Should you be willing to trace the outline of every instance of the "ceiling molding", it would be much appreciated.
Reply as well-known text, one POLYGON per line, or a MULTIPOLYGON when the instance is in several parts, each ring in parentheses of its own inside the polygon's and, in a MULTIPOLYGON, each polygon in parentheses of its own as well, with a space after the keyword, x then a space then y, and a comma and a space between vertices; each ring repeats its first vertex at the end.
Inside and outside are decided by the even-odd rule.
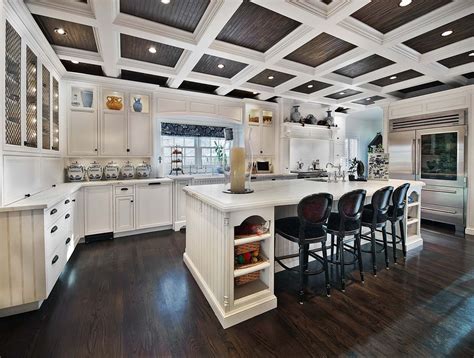
POLYGON ((93 64, 103 66, 103 60, 101 55, 97 52, 89 51, 78 49, 60 46, 52 46, 58 57, 63 60, 74 60, 79 62, 93 64))

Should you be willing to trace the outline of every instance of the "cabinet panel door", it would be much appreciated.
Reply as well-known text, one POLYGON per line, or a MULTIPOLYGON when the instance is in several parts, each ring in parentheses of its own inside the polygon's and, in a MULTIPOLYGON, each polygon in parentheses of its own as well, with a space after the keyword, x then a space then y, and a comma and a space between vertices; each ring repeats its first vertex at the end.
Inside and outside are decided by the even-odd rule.
POLYGON ((68 150, 70 155, 97 155, 98 142, 98 137, 97 133, 98 129, 97 115, 96 111, 89 112, 72 110, 69 115, 68 136, 68 150))
POLYGON ((101 155, 118 155, 123 156, 127 154, 127 126, 126 113, 124 112, 115 113, 105 112, 102 117, 101 128, 101 144, 100 149, 101 155))
POLYGON ((73 194, 72 198, 73 206, 73 232, 74 244, 76 245, 83 236, 84 238, 84 194, 82 189, 73 194))
POLYGON ((186 195, 184 191, 183 190, 185 187, 189 185, 189 181, 176 181, 175 186, 176 184, 176 194, 175 192, 176 198, 175 200, 176 204, 176 209, 175 213, 176 217, 175 218, 175 222, 184 221, 186 220, 186 195))
POLYGON ((140 229, 172 224, 172 185, 169 183, 163 183, 159 185, 142 184, 136 185, 136 198, 137 206, 136 219, 137 223, 136 228, 140 229))
POLYGON ((150 156, 152 151, 151 148, 151 120, 149 114, 143 114, 130 114, 128 126, 128 149, 130 150, 129 155, 138 156, 150 156))
POLYGON ((247 136, 249 135, 248 132, 251 131, 250 135, 250 139, 249 143, 251 147, 254 156, 257 156, 261 154, 260 138, 261 134, 261 130, 260 126, 256 126, 250 125, 247 128, 247 136))
POLYGON ((89 187, 85 188, 85 235, 90 235, 111 232, 113 231, 113 196, 112 198, 113 189, 112 185, 106 185, 104 186, 89 187))
POLYGON ((269 156, 273 156, 275 152, 274 130, 274 126, 264 126, 264 125, 260 127, 260 133, 261 131, 260 140, 261 154, 269 156))
POLYGON ((134 200, 134 196, 125 196, 121 197, 115 197, 115 232, 120 232, 133 230, 135 226, 134 200))

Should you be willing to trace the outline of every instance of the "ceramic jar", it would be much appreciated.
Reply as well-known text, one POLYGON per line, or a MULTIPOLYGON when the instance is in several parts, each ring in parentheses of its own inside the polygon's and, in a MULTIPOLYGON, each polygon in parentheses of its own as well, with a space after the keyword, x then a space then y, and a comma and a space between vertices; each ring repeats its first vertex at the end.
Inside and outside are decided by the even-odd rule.
POLYGON ((84 180, 85 172, 85 168, 76 161, 67 167, 67 176, 69 181, 74 182, 78 182, 84 180))
POLYGON ((103 170, 101 165, 95 161, 94 162, 90 164, 87 170, 88 179, 91 181, 100 181, 102 178, 103 174, 103 170))
POLYGON ((128 162, 122 166, 121 171, 121 175, 123 179, 133 179, 135 175, 135 169, 133 165, 129 162, 128 162))
POLYGON ((108 180, 116 180, 120 177, 119 176, 120 169, 118 165, 112 161, 113 162, 110 162, 105 166, 104 171, 105 179, 108 180))
POLYGON ((83 107, 87 108, 91 108, 93 103, 93 91, 89 90, 82 90, 81 92, 81 96, 83 107))
POLYGON ((143 103, 142 105, 141 98, 139 97, 134 97, 133 110, 136 112, 142 112, 143 108, 143 103))
POLYGON ((144 162, 136 167, 136 172, 137 178, 141 178, 141 179, 145 178, 149 178, 151 173, 151 166, 145 162, 144 162))
POLYGON ((291 122, 300 122, 302 117, 300 112, 299 111, 299 106, 293 106, 293 112, 291 114, 291 122))
POLYGON ((111 110, 121 110, 123 106, 123 102, 121 97, 117 96, 107 96, 106 99, 107 99, 106 104, 107 108, 111 110))

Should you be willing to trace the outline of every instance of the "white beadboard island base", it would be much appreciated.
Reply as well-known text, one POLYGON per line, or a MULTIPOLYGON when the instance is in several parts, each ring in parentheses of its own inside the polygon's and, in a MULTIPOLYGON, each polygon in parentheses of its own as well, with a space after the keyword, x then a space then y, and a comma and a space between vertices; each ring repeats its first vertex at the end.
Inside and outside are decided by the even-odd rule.
MULTIPOLYGON (((296 179, 292 180, 252 183, 255 193, 242 195, 223 194, 224 185, 189 186, 183 189, 186 193, 186 216, 187 220, 186 239, 186 247, 183 259, 223 327, 227 328, 277 307, 277 299, 274 293, 274 274, 275 270, 274 250, 280 255, 296 252, 297 246, 285 240, 274 240, 274 219, 295 214, 298 202, 305 196, 320 192, 330 192, 336 201, 345 193, 357 189, 366 189, 368 202, 375 191, 388 185, 397 187, 406 182, 411 184, 408 194, 410 201, 405 214, 405 229, 407 240, 407 250, 412 250, 423 245, 420 233, 420 205, 422 182, 396 180, 382 181, 325 183, 296 179), (260 279, 240 286, 234 285, 234 278, 242 274, 242 270, 234 270, 234 246, 243 243, 234 238, 234 228, 250 217, 256 217, 269 223, 269 232, 261 237, 247 240, 261 241, 261 250, 267 260, 251 270, 260 271, 260 279)), ((289 265, 298 265, 296 260, 289 265)), ((338 208, 335 202, 333 210, 338 208)))

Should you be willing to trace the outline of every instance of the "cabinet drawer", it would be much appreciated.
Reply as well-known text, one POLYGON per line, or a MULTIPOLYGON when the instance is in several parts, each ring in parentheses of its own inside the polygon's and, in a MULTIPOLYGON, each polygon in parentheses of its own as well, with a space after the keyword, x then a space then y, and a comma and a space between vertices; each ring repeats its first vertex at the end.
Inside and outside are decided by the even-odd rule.
POLYGON ((67 261, 67 245, 60 245, 51 255, 46 257, 46 292, 48 297, 57 280, 64 268, 67 261))
POLYGON ((128 195, 126 196, 133 195, 134 193, 134 185, 122 185, 120 186, 115 186, 115 190, 114 191, 116 196, 121 195, 128 195))
POLYGON ((422 204, 440 205, 445 206, 459 208, 464 208, 464 192, 463 188, 448 187, 434 186, 428 186, 422 189, 422 204))
POLYGON ((50 255, 60 246, 64 244, 68 237, 71 237, 71 231, 72 217, 71 212, 67 211, 52 225, 46 229, 45 238, 45 253, 47 258, 50 255))
POLYGON ((423 219, 445 223, 462 226, 464 226, 464 213, 462 208, 456 208, 444 206, 428 204, 422 202, 421 213, 421 218, 423 219))
POLYGON ((71 207, 71 198, 67 197, 50 209, 46 210, 45 213, 45 227, 49 227, 61 217, 61 215, 71 207))

